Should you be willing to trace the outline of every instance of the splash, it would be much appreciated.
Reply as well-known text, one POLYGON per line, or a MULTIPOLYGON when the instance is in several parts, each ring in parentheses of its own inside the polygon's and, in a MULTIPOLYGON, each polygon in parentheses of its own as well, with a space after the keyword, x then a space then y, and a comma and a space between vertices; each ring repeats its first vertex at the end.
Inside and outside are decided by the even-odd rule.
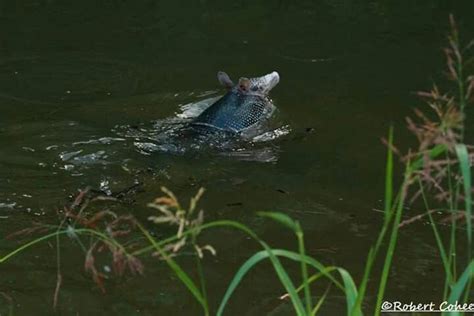
POLYGON ((215 130, 210 131, 206 128, 192 127, 188 124, 217 100, 219 96, 215 96, 178 106, 179 110, 171 117, 135 126, 118 126, 114 131, 120 139, 132 139, 135 150, 141 154, 149 156, 157 153, 177 155, 213 155, 223 157, 229 157, 240 160, 266 162, 274 162, 278 160, 279 147, 274 143, 291 132, 291 128, 287 125, 272 128, 271 123, 251 129, 237 135, 233 133, 215 130))

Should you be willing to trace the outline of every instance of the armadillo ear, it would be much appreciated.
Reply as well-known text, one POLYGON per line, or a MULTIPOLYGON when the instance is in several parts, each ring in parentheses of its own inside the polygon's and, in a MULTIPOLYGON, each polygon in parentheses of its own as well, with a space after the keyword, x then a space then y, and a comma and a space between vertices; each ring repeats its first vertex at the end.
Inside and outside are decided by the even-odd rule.
POLYGON ((250 86, 250 79, 244 77, 240 77, 238 85, 239 85, 239 89, 246 92, 247 91, 249 90, 250 86))
POLYGON ((231 89, 234 85, 232 81, 228 75, 224 72, 223 71, 219 71, 217 75, 218 80, 222 85, 228 89, 231 89))

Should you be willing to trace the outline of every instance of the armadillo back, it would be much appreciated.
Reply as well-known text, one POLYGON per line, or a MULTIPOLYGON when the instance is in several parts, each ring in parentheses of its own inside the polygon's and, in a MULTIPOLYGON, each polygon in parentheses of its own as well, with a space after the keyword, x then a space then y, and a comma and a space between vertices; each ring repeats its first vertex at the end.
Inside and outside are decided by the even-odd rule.
POLYGON ((274 108, 273 104, 267 99, 259 96, 251 95, 245 95, 234 91, 230 91, 196 118, 193 124, 206 125, 225 130, 235 131, 237 132, 248 128, 269 118, 274 108))

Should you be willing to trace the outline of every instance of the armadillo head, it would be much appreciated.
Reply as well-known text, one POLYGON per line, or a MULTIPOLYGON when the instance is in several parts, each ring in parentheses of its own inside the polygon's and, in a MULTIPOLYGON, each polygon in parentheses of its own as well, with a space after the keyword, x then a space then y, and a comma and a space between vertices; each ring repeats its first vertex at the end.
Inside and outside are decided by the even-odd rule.
POLYGON ((280 79, 279 74, 275 71, 266 75, 259 77, 251 78, 241 77, 238 83, 234 84, 228 75, 224 72, 220 71, 217 76, 220 83, 230 90, 236 90, 242 93, 253 95, 258 95, 263 97, 267 96, 272 89, 278 84, 280 79))

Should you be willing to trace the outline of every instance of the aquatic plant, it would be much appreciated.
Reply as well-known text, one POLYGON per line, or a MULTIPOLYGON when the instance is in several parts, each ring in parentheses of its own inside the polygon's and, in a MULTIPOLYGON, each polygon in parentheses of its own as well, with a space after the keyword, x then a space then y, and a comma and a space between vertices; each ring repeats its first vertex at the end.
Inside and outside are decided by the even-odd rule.
MULTIPOLYGON (((376 242, 369 252, 365 267, 365 272, 359 288, 359 294, 355 306, 359 307, 365 297, 366 288, 377 255, 381 249, 382 243, 389 229, 388 245, 380 278, 374 315, 380 314, 385 291, 398 236, 398 230, 428 215, 439 250, 445 271, 445 286, 443 299, 451 303, 468 300, 474 271, 474 261, 472 257, 472 191, 470 162, 474 156, 473 147, 462 142, 465 128, 466 106, 473 102, 472 93, 474 86, 474 77, 463 75, 466 63, 463 59, 463 53, 471 47, 473 42, 465 48, 461 50, 458 32, 453 16, 450 16, 451 33, 448 37, 449 47, 445 49, 449 79, 454 82, 457 88, 455 94, 442 93, 435 84, 431 91, 418 93, 421 97, 426 98, 428 104, 434 112, 435 120, 431 119, 420 110, 414 110, 418 121, 407 117, 408 129, 417 137, 418 147, 403 155, 393 144, 393 130, 391 129, 386 143, 388 148, 385 187, 384 223, 376 242), (459 277, 456 272, 459 265, 456 249, 459 245, 457 223, 462 218, 466 223, 467 248, 463 272, 459 277), (445 247, 432 213, 441 211, 447 214, 451 221, 449 247, 445 247), (404 176, 398 192, 394 195, 393 180, 393 153, 399 154, 405 166, 404 176), (413 203, 421 196, 426 209, 424 214, 419 214, 401 222, 405 203, 413 203), (445 203, 434 209, 429 207, 428 196, 440 203, 445 203), (464 203, 464 209, 459 207, 464 203)), ((357 314, 354 310, 351 314, 357 314)))
POLYGON ((419 146, 415 151, 404 156, 405 161, 416 159, 411 165, 411 185, 417 188, 411 198, 410 203, 420 198, 425 208, 425 212, 400 224, 405 225, 423 217, 428 216, 438 247, 445 272, 445 283, 443 299, 453 301, 452 296, 460 297, 459 282, 464 281, 467 274, 469 281, 464 284, 464 301, 468 299, 474 272, 472 250, 473 245, 472 236, 472 184, 471 163, 474 158, 474 146, 464 143, 466 108, 473 103, 474 77, 465 75, 468 64, 473 61, 473 57, 467 60, 463 58, 474 45, 474 40, 462 48, 458 30, 452 14, 450 18, 451 32, 448 37, 449 46, 445 50, 448 79, 456 86, 451 93, 441 93, 439 88, 435 84, 430 92, 423 92, 417 93, 425 99, 436 115, 436 120, 431 120, 420 111, 416 112, 419 122, 408 119, 408 127, 417 137, 419 146), (442 221, 450 223, 449 241, 443 241, 434 217, 434 213, 443 213, 445 217, 442 221), (464 222, 466 235, 465 243, 466 251, 464 256, 458 254, 460 239, 458 226, 460 222, 464 222), (457 268, 466 267, 463 274, 459 275, 457 268))
MULTIPOLYGON (((207 229, 222 227, 234 228, 248 235, 261 245, 262 249, 243 264, 230 284, 216 313, 221 314, 234 290, 248 271, 263 259, 270 260, 296 311, 300 314, 315 313, 325 299, 321 299, 315 306, 312 305, 309 285, 322 276, 326 277, 344 292, 349 293, 354 297, 355 285, 348 272, 341 268, 325 266, 318 261, 305 255, 304 235, 298 222, 281 213, 260 213, 260 215, 278 221, 294 231, 298 241, 299 253, 281 249, 274 249, 261 239, 248 227, 238 222, 225 220, 204 223, 203 211, 196 211, 197 204, 205 190, 201 189, 192 197, 188 208, 183 208, 173 193, 165 188, 161 188, 166 195, 158 198, 147 206, 158 211, 158 215, 150 215, 149 220, 156 225, 173 225, 177 227, 176 235, 163 239, 156 239, 146 228, 130 215, 118 216, 109 210, 105 210, 89 215, 86 208, 93 202, 104 199, 99 197, 88 197, 88 190, 81 191, 72 204, 61 212, 62 220, 58 226, 37 223, 33 227, 17 232, 9 237, 41 232, 42 236, 19 247, 0 259, 1 264, 32 246, 50 239, 56 239, 57 259, 57 285, 53 301, 55 307, 58 302, 58 296, 62 278, 59 248, 60 236, 66 236, 77 243, 84 252, 84 267, 101 290, 105 293, 104 276, 97 267, 97 255, 107 252, 111 254, 111 266, 116 275, 120 276, 127 272, 133 275, 142 274, 144 269, 139 257, 150 253, 159 259, 165 261, 173 272, 202 306, 205 316, 210 314, 203 268, 201 264, 201 260, 205 251, 215 255, 217 251, 210 245, 199 245, 197 241, 200 232, 207 229), (173 257, 188 245, 194 249, 199 280, 195 282, 173 257), (302 278, 305 282, 297 289, 281 263, 279 257, 283 257, 300 262, 302 278), (144 244, 142 239, 131 238, 133 233, 138 231, 142 233, 149 245, 144 244), (331 273, 338 271, 343 282, 339 282, 331 273), (308 276, 308 267, 315 269, 318 273, 308 276), (304 303, 298 294, 302 289, 305 293, 304 303), (82 238, 90 238, 87 244, 82 238)), ((348 298, 348 311, 352 308, 353 300, 348 298)))

